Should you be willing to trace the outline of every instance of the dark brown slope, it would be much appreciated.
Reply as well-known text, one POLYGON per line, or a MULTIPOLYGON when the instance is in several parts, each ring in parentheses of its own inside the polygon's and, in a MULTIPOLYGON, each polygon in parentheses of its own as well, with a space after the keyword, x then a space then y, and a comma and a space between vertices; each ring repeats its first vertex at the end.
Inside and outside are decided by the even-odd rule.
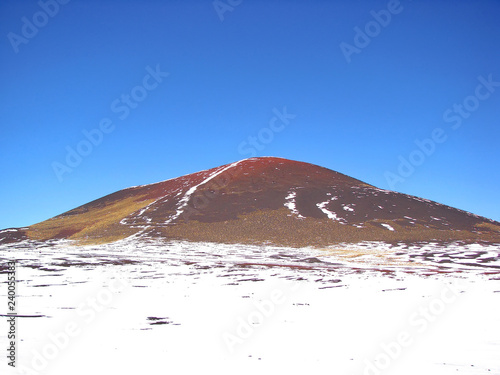
POLYGON ((298 246, 310 245, 323 246, 345 241, 353 242, 377 240, 391 241, 482 241, 500 243, 500 223, 431 201, 407 195, 380 189, 334 171, 311 164, 278 158, 268 157, 249 159, 154 184, 125 189, 101 198, 51 219, 27 228, 0 233, 0 243, 28 238, 42 240, 65 238, 94 242, 107 242, 135 234, 146 236, 202 241, 253 243, 262 242, 298 246))

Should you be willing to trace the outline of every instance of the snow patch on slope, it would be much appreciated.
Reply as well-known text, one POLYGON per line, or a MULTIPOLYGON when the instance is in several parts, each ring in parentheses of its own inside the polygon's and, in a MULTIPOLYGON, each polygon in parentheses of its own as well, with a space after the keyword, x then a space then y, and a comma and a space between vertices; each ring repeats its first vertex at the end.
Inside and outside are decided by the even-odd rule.
POLYGON ((356 204, 350 204, 352 205, 345 204, 347 205, 343 205, 343 208, 345 211, 354 212, 354 209, 351 207, 349 206, 353 206, 356 204))
POLYGON ((205 184, 222 173, 242 162, 243 161, 237 161, 222 169, 213 173, 207 178, 200 183, 190 188, 185 194, 182 199, 178 202, 178 206, 175 214, 166 221, 165 224, 168 224, 175 220, 183 213, 185 208, 188 204, 190 198, 200 186, 205 184))
POLYGON ((395 231, 395 229, 390 225, 385 223, 381 223, 381 225, 385 227, 387 229, 391 231, 395 231))
POLYGON ((296 215, 300 218, 306 218, 300 214, 296 207, 296 197, 297 193, 294 191, 290 191, 288 195, 285 198, 286 201, 284 205, 286 207, 292 212, 292 214, 296 215))
POLYGON ((8 229, 0 230, 0 233, 15 232, 19 231, 16 229, 9 229, 11 228, 8 229))
POLYGON ((334 221, 336 221, 342 224, 346 224, 346 220, 342 218, 338 217, 336 213, 329 210, 326 207, 330 202, 338 199, 338 197, 337 196, 333 196, 328 200, 324 202, 318 203, 316 205, 328 218, 334 221))

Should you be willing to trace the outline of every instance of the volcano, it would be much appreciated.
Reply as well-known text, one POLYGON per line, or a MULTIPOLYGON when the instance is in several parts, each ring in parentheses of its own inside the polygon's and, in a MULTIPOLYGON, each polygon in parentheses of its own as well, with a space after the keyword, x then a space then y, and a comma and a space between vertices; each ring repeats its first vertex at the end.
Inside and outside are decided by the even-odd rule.
POLYGON ((158 237, 169 239, 226 243, 271 244, 290 246, 329 246, 337 243, 369 241, 408 242, 455 241, 500 243, 500 223, 474 214, 422 198, 381 189, 343 174, 316 165, 274 157, 259 157, 246 159, 230 164, 156 183, 123 189, 52 218, 26 228, 11 228, 0 231, 0 244, 26 240, 47 241, 62 239, 76 240, 80 243, 106 243, 129 237, 151 238, 158 237))

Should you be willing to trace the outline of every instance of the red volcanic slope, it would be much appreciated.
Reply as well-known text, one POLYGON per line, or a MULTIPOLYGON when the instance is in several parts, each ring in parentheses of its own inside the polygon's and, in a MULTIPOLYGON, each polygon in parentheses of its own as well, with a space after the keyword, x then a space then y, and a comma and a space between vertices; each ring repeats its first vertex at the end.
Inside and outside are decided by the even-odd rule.
POLYGON ((357 185, 368 186, 362 182, 325 168, 306 163, 271 157, 246 159, 238 162, 151 185, 134 188, 134 193, 146 193, 148 198, 157 200, 138 215, 133 215, 131 224, 146 224, 150 222, 170 224, 175 222, 191 220, 208 221, 220 221, 232 219, 236 219, 238 215, 261 209, 276 209, 284 207, 285 198, 291 189, 323 190, 334 183, 338 186, 344 187, 357 185), (144 222, 143 217, 148 218, 144 222))
POLYGON ((109 240, 135 233, 144 235, 183 239, 231 242, 273 242, 279 244, 315 244, 326 245, 340 241, 385 240, 397 241, 410 240, 430 241, 435 239, 444 240, 500 241, 500 223, 425 199, 380 189, 345 175, 313 164, 272 157, 262 157, 249 159, 153 184, 125 189, 99 199, 29 228, 0 234, 0 240, 8 241, 26 238, 48 239, 52 238, 95 239, 109 240))

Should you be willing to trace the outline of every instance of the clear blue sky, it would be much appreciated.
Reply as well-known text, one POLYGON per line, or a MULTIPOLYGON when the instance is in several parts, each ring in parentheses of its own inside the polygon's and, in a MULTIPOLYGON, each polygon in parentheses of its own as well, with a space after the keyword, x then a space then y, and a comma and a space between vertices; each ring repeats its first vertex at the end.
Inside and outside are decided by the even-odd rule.
POLYGON ((0 228, 30 225, 125 187, 159 181, 254 156, 277 156, 319 164, 380 187, 424 197, 500 221, 499 185, 500 103, 500 35, 500 1, 408 1, 270 1, 230 0, 214 1, 62 0, 55 6, 53 1, 1 0, 0 5, 0 159, 0 228), (435 137, 424 155, 414 141, 435 137), (286 109, 287 118, 272 120, 286 109), (94 137, 91 145, 84 132, 94 137), (401 168, 402 158, 411 163, 401 168), (70 151, 81 153, 68 158, 70 151))

